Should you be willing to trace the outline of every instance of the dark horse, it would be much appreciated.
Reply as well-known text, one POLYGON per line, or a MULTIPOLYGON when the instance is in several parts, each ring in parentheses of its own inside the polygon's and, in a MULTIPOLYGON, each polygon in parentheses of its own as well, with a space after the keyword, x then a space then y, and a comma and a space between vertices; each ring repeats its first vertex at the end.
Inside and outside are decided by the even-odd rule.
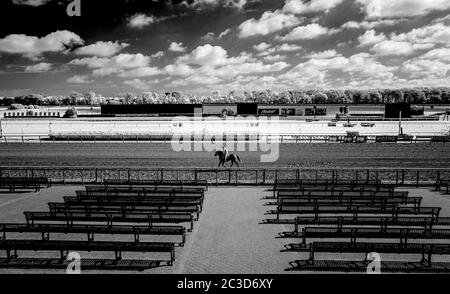
POLYGON ((225 155, 223 151, 216 151, 215 154, 215 156, 219 156, 219 160, 220 160, 218 167, 222 166, 226 166, 224 164, 229 161, 232 163, 230 167, 234 167, 233 166, 235 163, 239 168, 239 163, 241 163, 242 162, 239 156, 235 154, 229 154, 227 159, 225 161, 225 155))

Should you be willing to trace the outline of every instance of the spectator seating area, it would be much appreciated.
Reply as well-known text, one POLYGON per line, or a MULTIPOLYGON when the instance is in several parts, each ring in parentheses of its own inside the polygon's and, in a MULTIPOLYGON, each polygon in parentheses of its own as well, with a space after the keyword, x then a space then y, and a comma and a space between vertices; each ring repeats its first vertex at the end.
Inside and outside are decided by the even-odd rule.
MULTIPOLYGON (((306 258, 291 261, 289 271, 361 272, 365 272, 373 260, 369 260, 370 253, 381 254, 380 270, 386 272, 450 272, 450 262, 434 261, 450 254, 450 217, 440 217, 441 207, 423 207, 421 197, 409 197, 408 192, 396 191, 395 186, 372 181, 361 182, 347 181, 315 181, 301 180, 299 181, 279 181, 273 186, 274 195, 264 198, 270 201, 266 205, 277 207, 266 214, 275 216, 264 220, 264 223, 292 225, 293 231, 280 232, 278 238, 287 238, 300 241, 286 244, 281 252, 297 252, 306 258), (391 258, 392 254, 400 257, 391 258)), ((444 186, 447 182, 442 181, 439 187, 444 186)))
POLYGON ((50 187, 51 183, 49 179, 44 177, 5 177, 1 176, 0 179, 0 190, 6 190, 12 193, 18 190, 28 190, 39 191, 43 187, 50 187))
POLYGON ((163 183, 160 188, 158 183, 152 183, 108 182, 102 185, 88 186, 82 191, 76 191, 77 196, 63 196, 64 202, 58 203, 54 202, 48 203, 49 212, 24 212, 26 222, 13 224, 0 224, 0 250, 6 251, 6 258, 0 258, 0 267, 17 268, 66 268, 69 263, 66 259, 69 253, 73 251, 81 255, 81 265, 83 269, 110 269, 143 270, 164 265, 172 266, 175 260, 175 247, 184 245, 186 241, 186 233, 193 230, 195 221, 199 218, 207 186, 200 182, 189 185, 182 183, 163 183), (26 251, 59 252, 58 258, 30 257, 22 257, 17 254, 26 251), (82 258, 85 252, 114 255, 112 259, 82 258), (104 240, 105 236, 110 238, 117 235, 130 237, 126 241, 104 240), (131 255, 137 253, 145 253, 146 258, 122 258, 123 254, 131 255), (65 234, 64 240, 59 240, 56 235, 65 234), (36 239, 29 237, 37 234, 41 237, 36 239), (20 238, 10 238, 11 234, 20 236, 20 238))

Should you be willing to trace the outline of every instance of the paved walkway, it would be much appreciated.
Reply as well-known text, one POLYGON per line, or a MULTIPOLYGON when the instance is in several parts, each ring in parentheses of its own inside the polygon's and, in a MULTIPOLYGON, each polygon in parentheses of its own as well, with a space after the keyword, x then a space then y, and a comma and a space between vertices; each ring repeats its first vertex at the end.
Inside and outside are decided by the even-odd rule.
POLYGON ((271 216, 264 215, 265 211, 273 207, 262 206, 268 200, 261 200, 262 197, 271 193, 261 188, 212 188, 208 192, 204 210, 197 228, 197 232, 194 232, 193 241, 188 250, 174 272, 178 273, 197 274, 203 273, 207 274, 254 273, 282 273, 289 265, 289 261, 295 257, 290 253, 279 253, 284 244, 288 243, 286 239, 274 239, 285 227, 278 225, 261 224, 263 219, 271 216))

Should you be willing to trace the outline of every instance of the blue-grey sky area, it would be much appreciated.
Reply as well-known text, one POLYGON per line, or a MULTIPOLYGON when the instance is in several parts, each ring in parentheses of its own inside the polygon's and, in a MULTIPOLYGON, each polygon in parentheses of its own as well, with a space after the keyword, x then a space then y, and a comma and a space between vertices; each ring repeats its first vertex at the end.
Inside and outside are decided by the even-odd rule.
POLYGON ((292 89, 329 88, 386 88, 450 86, 450 0, 193 0, 188 1, 112 0, 81 0, 81 16, 69 17, 65 9, 72 0, 2 0, 0 6, 0 96, 13 96, 31 93, 54 95, 92 91, 106 95, 125 92, 168 91, 180 91, 185 93, 208 94, 218 90, 222 92, 264 90, 282 91, 292 89))

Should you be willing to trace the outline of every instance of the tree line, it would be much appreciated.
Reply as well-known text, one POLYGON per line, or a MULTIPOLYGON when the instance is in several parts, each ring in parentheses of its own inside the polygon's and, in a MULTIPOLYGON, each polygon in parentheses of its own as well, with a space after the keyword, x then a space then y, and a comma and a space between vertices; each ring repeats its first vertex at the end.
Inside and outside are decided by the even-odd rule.
POLYGON ((398 103, 429 104, 450 104, 450 87, 418 87, 416 88, 394 89, 337 89, 323 90, 319 89, 313 90, 292 90, 280 92, 275 92, 270 90, 246 92, 238 94, 233 91, 225 95, 216 94, 203 96, 173 92, 162 93, 152 92, 146 92, 138 94, 130 93, 124 93, 108 97, 104 97, 93 92, 83 93, 74 92, 66 96, 47 96, 39 94, 31 94, 15 97, 8 97, 0 98, 0 106, 10 106, 14 104, 47 106, 82 105, 121 104, 183 104, 244 103, 277 104, 375 104, 398 103))

